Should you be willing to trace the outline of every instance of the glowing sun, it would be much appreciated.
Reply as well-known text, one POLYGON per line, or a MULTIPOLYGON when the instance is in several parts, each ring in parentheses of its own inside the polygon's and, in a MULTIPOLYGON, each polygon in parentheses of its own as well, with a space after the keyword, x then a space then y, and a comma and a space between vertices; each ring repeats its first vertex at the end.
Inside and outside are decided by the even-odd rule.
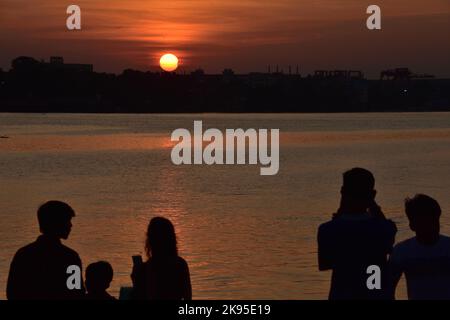
POLYGON ((164 71, 171 72, 177 69, 178 65, 178 59, 175 55, 168 53, 170 54, 164 54, 160 59, 160 66, 164 71))

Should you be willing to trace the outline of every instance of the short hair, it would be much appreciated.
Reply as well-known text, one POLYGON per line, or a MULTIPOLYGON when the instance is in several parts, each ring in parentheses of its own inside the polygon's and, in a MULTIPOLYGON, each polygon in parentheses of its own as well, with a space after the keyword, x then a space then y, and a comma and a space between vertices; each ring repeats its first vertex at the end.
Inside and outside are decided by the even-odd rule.
POLYGON ((417 194, 412 198, 405 198, 405 212, 409 219, 412 219, 420 217, 428 217, 439 218, 441 214, 441 209, 437 201, 431 197, 424 194, 417 194))
POLYGON ((60 225, 60 223, 69 220, 75 216, 75 211, 67 204, 63 202, 59 201, 52 200, 47 202, 40 206, 37 212, 38 220, 40 229, 44 233, 55 231, 60 225))
POLYGON ((92 287, 96 288, 100 287, 104 289, 108 288, 113 278, 113 269, 110 263, 103 261, 97 261, 99 262, 92 263, 87 267, 85 272, 86 280, 90 285, 92 287))
POLYGON ((346 193, 350 194, 357 197, 361 197, 366 195, 370 192, 374 190, 375 184, 375 179, 373 175, 369 170, 361 168, 353 168, 343 173, 343 187, 346 193))

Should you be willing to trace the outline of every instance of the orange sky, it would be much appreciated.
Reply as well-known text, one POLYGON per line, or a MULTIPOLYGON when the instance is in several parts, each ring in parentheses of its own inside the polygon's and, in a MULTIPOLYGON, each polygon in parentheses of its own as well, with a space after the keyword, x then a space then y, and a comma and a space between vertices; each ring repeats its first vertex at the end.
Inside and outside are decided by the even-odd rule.
POLYGON ((439 76, 450 76, 450 46, 448 41, 450 30, 450 2, 446 0, 391 0, 387 1, 335 0, 171 0, 76 0, 69 2, 58 0, 0 0, 0 67, 8 70, 13 57, 24 55, 47 59, 51 55, 63 55, 68 62, 93 63, 96 70, 118 72, 128 67, 146 70, 155 68, 162 53, 173 52, 179 56, 183 69, 188 71, 200 67, 211 73, 219 72, 228 66, 239 72, 264 71, 268 64, 278 64, 287 71, 288 65, 299 65, 303 73, 322 68, 342 68, 361 69, 371 76, 376 76, 381 69, 399 66, 409 66, 413 71, 432 73, 439 76), (69 4, 78 4, 82 10, 82 30, 75 32, 67 31, 65 26, 66 8, 69 4), (371 3, 381 6, 383 17, 381 31, 370 31, 365 28, 366 9, 371 3))

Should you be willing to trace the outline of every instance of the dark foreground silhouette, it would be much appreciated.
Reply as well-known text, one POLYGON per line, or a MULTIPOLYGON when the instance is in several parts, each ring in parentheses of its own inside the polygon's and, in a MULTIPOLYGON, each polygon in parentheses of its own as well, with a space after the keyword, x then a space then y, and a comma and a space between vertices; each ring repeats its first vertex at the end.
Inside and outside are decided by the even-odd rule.
POLYGON ((386 219, 375 201, 376 192, 374 188, 376 182, 371 172, 361 168, 355 168, 344 173, 340 207, 337 212, 330 221, 321 225, 318 231, 318 257, 320 270, 332 270, 332 275, 329 299, 391 299, 387 274, 387 256, 391 252, 397 230, 395 224, 390 220, 386 219), (366 283, 368 277, 367 268, 372 265, 378 266, 382 270, 381 280, 382 278, 381 290, 370 290, 366 283))
POLYGON ((86 269, 85 282, 87 291, 86 299, 91 300, 116 300, 116 298, 110 295, 106 290, 108 289, 113 278, 113 268, 108 262, 104 261, 99 261, 89 265, 86 269))
POLYGON ((440 234, 440 223, 441 209, 437 201, 427 195, 419 194, 413 198, 405 200, 405 211, 409 221, 409 225, 412 231, 416 233, 416 236, 399 243, 394 247, 393 252, 390 258, 390 264, 393 280, 393 287, 395 288, 402 274, 405 274, 407 284, 408 298, 424 300, 433 299, 450 299, 450 237, 446 236, 440 234))
POLYGON ((84 288, 81 280, 81 288, 70 290, 67 285, 67 280, 68 276, 67 271, 68 266, 75 265, 82 269, 82 264, 77 252, 63 245, 60 239, 67 239, 70 233, 72 225, 71 220, 75 215, 74 210, 68 205, 59 201, 49 201, 41 206, 38 211, 38 217, 41 234, 36 241, 18 250, 13 259, 10 268, 7 285, 7 298, 11 300, 20 299, 28 299, 32 300, 43 299, 81 299, 84 295, 84 288))
POLYGON ((156 217, 151 220, 148 227, 146 245, 146 249, 148 260, 143 263, 135 263, 131 277, 133 282, 133 298, 138 299, 161 300, 190 300, 192 297, 192 292, 189 269, 185 260, 178 255, 176 235, 174 227, 170 221, 161 217, 156 217))
MULTIPOLYGON (((318 257, 320 270, 333 270, 329 299, 393 299, 396 286, 402 274, 406 276, 409 299, 450 299, 450 237, 439 234, 441 209, 437 201, 428 196, 421 194, 405 201, 405 210, 411 230, 415 232, 416 236, 398 244, 392 249, 396 232, 396 225, 386 218, 375 200, 375 181, 373 175, 365 169, 355 168, 344 173, 340 205, 332 220, 321 225, 318 232, 318 257), (369 288, 367 279, 369 278, 368 266, 379 266, 381 283, 378 289, 369 288), (386 257, 392 252, 388 262, 386 257)), ((38 220, 42 235, 34 242, 18 250, 11 263, 7 286, 7 298, 11 300, 72 299, 115 300, 107 291, 113 278, 113 268, 108 262, 100 261, 89 265, 86 271, 86 296, 80 271, 80 288, 69 288, 68 281, 70 277, 67 268, 74 265, 82 270, 81 260, 76 252, 61 243, 61 239, 67 239, 71 230, 71 220, 76 214, 68 204, 58 201, 49 201, 38 209, 38 220)), ((132 275, 133 287, 128 298, 151 300, 192 300, 192 291, 188 263, 178 255, 176 233, 173 225, 168 219, 157 217, 150 221, 147 232, 146 249, 148 259, 145 263, 140 256, 133 256, 134 265, 132 275)))

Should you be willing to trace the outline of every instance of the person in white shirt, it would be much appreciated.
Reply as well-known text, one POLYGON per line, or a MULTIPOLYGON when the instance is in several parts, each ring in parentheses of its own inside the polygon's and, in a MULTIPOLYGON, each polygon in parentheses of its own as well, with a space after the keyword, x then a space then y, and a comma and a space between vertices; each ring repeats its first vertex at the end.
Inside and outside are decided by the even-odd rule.
POLYGON ((405 211, 409 221, 410 229, 416 233, 416 236, 399 243, 394 248, 389 262, 392 278, 393 289, 394 291, 402 274, 405 275, 407 285, 408 299, 413 300, 446 300, 450 299, 450 237, 446 236, 440 234, 440 223, 441 209, 437 201, 427 195, 419 194, 410 199, 408 197, 405 201, 405 211))

